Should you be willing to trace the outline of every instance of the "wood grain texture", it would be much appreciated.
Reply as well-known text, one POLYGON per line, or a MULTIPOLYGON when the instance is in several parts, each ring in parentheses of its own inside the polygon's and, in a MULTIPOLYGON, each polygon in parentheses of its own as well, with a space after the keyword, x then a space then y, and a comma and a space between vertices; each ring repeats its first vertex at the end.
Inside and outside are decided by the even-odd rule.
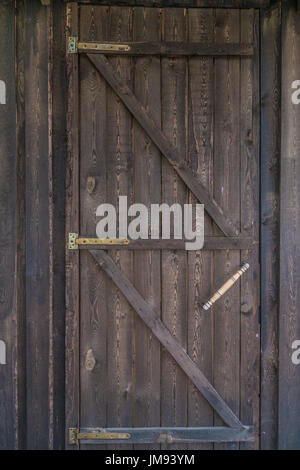
POLYGON ((66 174, 67 140, 67 93, 65 48, 66 40, 65 34, 66 16, 66 8, 63 0, 53 0, 52 5, 52 30, 51 58, 52 64, 51 83, 52 97, 50 119, 52 130, 51 146, 52 150, 52 189, 53 193, 52 202, 52 230, 53 260, 52 264, 53 274, 52 305, 53 310, 52 333, 52 367, 53 378, 52 435, 52 449, 64 449, 65 427, 65 370, 61 365, 65 360, 65 315, 61 315, 65 308, 65 196, 66 174))
MULTIPOLYGON (((105 405, 107 393, 107 369, 106 365, 107 357, 107 310, 106 279, 103 273, 99 273, 91 257, 85 251, 80 258, 80 287, 81 291, 80 302, 81 317, 80 322, 80 361, 81 405, 80 426, 106 426, 106 409, 105 405), (91 349, 96 361, 96 365, 91 371, 86 368, 86 355, 91 349)), ((81 124, 80 149, 80 231, 87 233, 95 233, 96 221, 96 209, 99 204, 106 202, 106 134, 106 83, 94 69, 86 57, 82 56, 80 60, 80 118, 81 124), (88 182, 93 177, 95 182, 94 186, 90 191, 88 182)), ((107 8, 103 7, 96 10, 88 6, 80 16, 80 34, 85 40, 106 39, 108 22, 107 8)), ((81 443, 81 449, 86 447, 81 443)))
MULTIPOLYGON (((123 41, 122 44, 129 46, 130 50, 104 50, 102 44, 106 45, 116 43, 100 43, 98 42, 94 43, 88 42, 86 43, 78 42, 78 53, 101 53, 101 47, 103 52, 106 56, 113 55, 122 55, 133 56, 154 55, 174 57, 181 56, 232 56, 249 56, 253 55, 253 48, 251 44, 243 44, 239 43, 235 44, 226 43, 222 44, 206 43, 197 42, 191 43, 177 41, 172 42, 168 41, 150 41, 146 42, 140 41, 127 42, 123 41), (98 50, 94 47, 100 47, 98 50)), ((136 9, 137 13, 140 9, 136 9)))
POLYGON ((51 171, 49 165, 49 140, 48 103, 49 97, 48 82, 49 32, 50 10, 46 9, 37 1, 32 2, 26 1, 26 15, 25 88, 26 99, 25 104, 25 128, 26 138, 25 142, 26 160, 26 190, 25 194, 26 210, 26 310, 27 336, 26 340, 27 354, 27 388, 26 392, 27 406, 27 448, 32 449, 46 449, 51 445, 50 426, 50 388, 51 372, 49 375, 50 357, 50 324, 52 320, 51 290, 52 286, 51 265, 52 261, 51 242, 51 228, 49 198, 49 194, 52 190, 51 183, 51 171))
POLYGON ((292 363, 291 356, 293 352, 292 343, 300 338, 299 306, 300 302, 299 293, 299 274, 300 264, 298 244, 300 225, 299 208, 300 200, 299 171, 299 155, 300 145, 299 136, 300 106, 292 103, 292 82, 300 78, 300 31, 299 14, 296 10, 294 2, 283 4, 282 31, 282 86, 281 165, 280 188, 281 199, 280 206, 280 278, 279 359, 279 441, 278 445, 280 449, 300 449, 300 409, 298 405, 298 400, 300 385, 300 367, 292 363))
MULTIPOLYGON (((66 431, 70 428, 78 427, 79 423, 79 389, 80 385, 79 366, 79 252, 68 250, 66 245, 66 361, 65 365, 66 369, 66 431)), ((78 56, 69 54, 67 58, 68 102, 67 124, 68 136, 67 170, 66 179, 66 239, 69 232, 79 232, 79 137, 78 133, 79 129, 79 105, 78 101, 79 97, 78 56)), ((67 36, 78 34, 78 8, 76 4, 67 5, 66 20, 66 24, 67 36)), ((66 434, 66 448, 69 448, 67 437, 67 431, 66 434)))
MULTIPOLYGON (((187 81, 187 58, 161 58, 162 131, 181 156, 181 161, 186 161, 187 143, 186 127, 187 105, 186 97, 187 81)), ((182 346, 185 350, 187 347, 187 306, 186 302, 187 294, 187 253, 175 251, 163 251, 162 256, 162 321, 182 346)), ((161 426, 187 426, 187 385, 186 376, 166 351, 162 351, 162 373, 161 426)), ((182 205, 187 202, 188 193, 185 185, 179 176, 165 159, 162 163, 162 187, 161 192, 162 202, 171 205, 175 203, 182 205)), ((182 9, 164 9, 162 19, 162 32, 164 41, 185 41, 187 37, 187 30, 186 11, 182 9)), ((170 447, 166 445, 161 447, 165 449, 170 447)))
POLYGON ((235 415, 212 386, 200 370, 196 364, 192 361, 176 338, 164 324, 142 297, 127 278, 118 267, 111 257, 103 251, 98 251, 90 250, 91 255, 99 265, 113 281, 149 328, 176 362, 204 396, 215 410, 223 418, 225 423, 234 428, 243 428, 243 426, 235 415))
MULTIPOLYGON (((188 63, 189 85, 188 97, 189 115, 188 129, 189 149, 189 164, 199 175, 203 184, 212 198, 213 178, 212 168, 213 162, 213 149, 214 91, 213 87, 214 79, 214 67, 213 58, 190 58, 188 63)), ((188 253, 188 353, 210 381, 213 377, 212 350, 213 317, 209 315, 204 315, 202 310, 198 310, 198 303, 208 299, 211 291, 213 252, 205 252, 201 251, 188 253)), ((200 40, 214 44, 214 28, 215 20, 214 11, 210 9, 204 10, 188 9, 188 40, 192 42, 200 40)), ((213 410, 190 382, 188 388, 188 422, 190 426, 208 426, 213 425, 213 410)), ((212 233, 212 219, 205 213, 205 243, 209 239, 212 233)), ((192 449, 212 449, 213 444, 199 445, 194 444, 188 447, 192 449)), ((197 203, 196 199, 190 193, 188 202, 197 203)))
MULTIPOLYGON (((240 71, 240 62, 238 58, 217 58, 215 65, 215 128, 214 151, 214 197, 219 205, 229 214, 236 227, 240 230, 240 114, 239 110, 240 98, 240 71)), ((237 282, 227 295, 223 296, 213 309, 214 315, 214 385, 238 416, 240 399, 240 286, 237 282)), ((240 14, 238 10, 228 12, 223 10, 216 10, 216 27, 215 32, 216 42, 221 41, 236 42, 240 36, 240 14)), ((221 252, 216 252, 214 258, 214 292, 240 265, 240 252, 225 250, 221 252)), ((218 449, 236 448, 236 444, 214 447, 218 449)), ((214 425, 221 425, 219 419, 215 418, 214 425)))
MULTIPOLYGON (((108 371, 108 401, 107 416, 108 426, 132 426, 133 414, 133 369, 134 365, 133 350, 133 312, 127 301, 114 284, 109 282, 107 292, 108 326, 108 348, 109 354, 107 363, 108 371)), ((109 180, 107 191, 107 201, 118 208, 118 196, 128 195, 128 206, 132 203, 133 194, 132 173, 133 164, 132 159, 132 119, 129 112, 111 89, 107 86, 107 139, 106 154, 107 176, 109 180)), ((116 41, 132 39, 132 29, 133 9, 125 7, 121 9, 112 6, 109 11, 108 26, 109 35, 108 40, 116 41)), ((122 56, 110 59, 112 65, 125 82, 132 86, 132 78, 131 59, 122 56)), ((132 253, 124 251, 113 251, 112 256, 119 267, 125 272, 129 279, 133 279, 132 253)), ((130 446, 122 446, 122 448, 133 448, 130 446)))
POLYGON ((262 202, 261 251, 262 255, 261 270, 261 343, 262 356, 261 373, 261 449, 276 449, 278 444, 278 392, 279 314, 279 245, 280 197, 279 193, 280 175, 280 149, 281 133, 280 124, 281 98, 281 7, 277 6, 262 16, 261 89, 262 98, 261 123, 263 131, 261 139, 261 198, 262 202))
POLYGON ((206 210, 211 216, 226 236, 234 236, 238 234, 237 230, 232 223, 227 213, 225 216, 224 212, 215 200, 210 198, 202 184, 198 175, 190 169, 184 157, 180 153, 175 145, 156 124, 152 117, 139 102, 129 87, 120 79, 119 75, 110 64, 109 60, 102 54, 98 55, 94 54, 88 54, 89 58, 101 74, 107 81, 135 118, 147 133, 151 139, 157 146, 161 153, 168 161, 184 182, 201 203, 205 205, 206 210))
MULTIPOLYGON (((259 236, 260 209, 259 205, 260 149, 259 105, 260 101, 259 82, 259 18, 256 11, 252 10, 240 12, 241 30, 241 40, 251 40, 255 45, 255 53, 253 60, 247 59, 241 61, 241 90, 240 105, 241 121, 240 125, 241 181, 241 232, 243 236, 251 236, 257 242, 253 251, 241 251, 241 262, 249 262, 250 268, 240 281, 241 289, 241 341, 240 362, 241 366, 240 420, 254 424, 255 439, 254 448, 259 448, 259 367, 260 345, 259 316, 259 252, 258 248, 259 236)), ((248 443, 240 446, 241 449, 253 449, 253 443, 248 443)))
MULTIPOLYGON (((168 7, 172 7, 199 8, 197 7, 206 8, 267 8, 270 4, 270 0, 210 0, 209 6, 207 0, 116 0, 115 5, 124 6, 141 6, 168 7)), ((92 3, 100 5, 107 5, 107 0, 80 0, 80 3, 92 3)), ((65 0, 66 2, 69 0, 65 0)))
POLYGON ((0 183, 0 214, 1 218, 0 229, 1 244, 0 251, 0 279, 1 289, 0 312, 0 339, 6 344, 6 364, 0 365, 0 449, 14 449, 17 445, 17 437, 15 430, 17 423, 17 411, 18 399, 16 386, 15 365, 18 353, 17 335, 15 329, 18 319, 18 300, 15 290, 19 287, 18 276, 18 258, 16 249, 17 243, 17 228, 16 219, 18 211, 16 196, 17 197, 16 118, 15 82, 14 67, 14 8, 10 1, 3 1, 0 6, 0 61, 1 79, 5 84, 4 103, 0 105, 0 162, 1 166, 0 183))
MULTIPOLYGON (((134 425, 148 427, 160 425, 160 383, 161 379, 160 356, 160 344, 136 313, 134 330, 135 340, 135 374, 134 425)), ((150 210, 150 204, 161 202, 161 157, 158 150, 138 123, 134 122, 133 132, 134 136, 134 202, 145 204, 150 210)), ((134 70, 134 91, 137 98, 151 113, 159 126, 161 117, 161 90, 160 57, 144 57, 135 59, 134 70)), ((161 301, 160 291, 161 281, 161 256, 158 251, 138 251, 134 255, 134 285, 146 301, 151 304, 154 311, 160 317, 161 301)), ((133 22, 133 40, 138 41, 160 40, 160 13, 158 9, 140 8, 134 11, 133 22)), ((159 445, 147 448, 160 449, 159 445)), ((134 447, 141 450, 140 446, 134 447)), ((148 449, 143 445, 142 449, 148 449)))

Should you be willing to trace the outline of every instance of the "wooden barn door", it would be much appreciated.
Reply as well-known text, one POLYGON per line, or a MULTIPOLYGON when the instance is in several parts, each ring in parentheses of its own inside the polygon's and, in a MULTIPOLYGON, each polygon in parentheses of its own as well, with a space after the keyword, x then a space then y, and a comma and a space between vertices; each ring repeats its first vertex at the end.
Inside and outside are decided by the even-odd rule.
POLYGON ((67 442, 69 447, 91 448, 112 445, 114 449, 173 449, 250 448, 257 445, 259 404, 258 385, 259 364, 258 263, 259 219, 259 114, 258 11, 246 10, 81 6, 73 3, 67 5, 69 109, 68 115, 67 238, 72 233, 67 249, 67 442), (96 209, 102 202, 117 205, 120 195, 128 197, 128 203, 184 203, 200 201, 205 204, 205 245, 201 251, 186 251, 181 240, 161 240, 130 241, 126 246, 80 244, 79 237, 96 237, 96 209), (251 268, 208 312, 200 307, 246 260, 251 268))

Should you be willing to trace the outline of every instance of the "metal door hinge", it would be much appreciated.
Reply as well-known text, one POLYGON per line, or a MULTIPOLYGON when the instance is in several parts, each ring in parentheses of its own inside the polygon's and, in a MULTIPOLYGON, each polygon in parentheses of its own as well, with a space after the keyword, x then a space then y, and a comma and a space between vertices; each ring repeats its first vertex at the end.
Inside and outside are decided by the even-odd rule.
POLYGON ((131 47, 127 44, 109 43, 83 42, 79 42, 77 37, 68 37, 68 52, 70 53, 91 52, 95 51, 104 53, 107 52, 126 52, 130 51, 131 47))
POLYGON ((81 440, 124 440, 132 438, 129 433, 125 433, 107 432, 105 429, 97 431, 87 432, 82 432, 77 428, 69 428, 69 445, 76 445, 81 440))
POLYGON ((67 46, 68 53, 74 53, 74 54, 78 52, 77 43, 77 37, 68 37, 68 48, 67 46))
POLYGON ((126 239, 117 239, 103 238, 87 238, 79 237, 77 233, 69 233, 68 244, 68 248, 71 250, 77 250, 79 245, 128 245, 130 240, 126 239))

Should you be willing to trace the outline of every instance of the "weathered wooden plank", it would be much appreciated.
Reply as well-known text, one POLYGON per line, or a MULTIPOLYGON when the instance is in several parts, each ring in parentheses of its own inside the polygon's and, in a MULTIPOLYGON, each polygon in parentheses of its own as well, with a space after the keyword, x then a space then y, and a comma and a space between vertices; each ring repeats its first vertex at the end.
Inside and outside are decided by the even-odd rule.
MULTIPOLYGON (((215 62, 215 109, 214 170, 214 197, 224 212, 228 213, 235 226, 240 227, 240 112, 239 108, 240 92, 240 64, 239 58, 218 58, 215 62)), ((222 393, 236 414, 239 414, 240 352, 240 283, 236 283, 227 295, 223 296, 214 308, 214 387, 222 393)), ((230 11, 216 10, 215 42, 221 41, 236 42, 240 36, 240 22, 239 11, 235 10, 230 11)), ((240 252, 228 250, 214 253, 214 292, 240 265, 240 252)), ((237 448, 236 444, 216 447, 219 449, 228 448, 237 448)), ((214 424, 221 425, 220 420, 216 416, 214 424)))
MULTIPOLYGON (((197 443, 201 442, 205 443, 218 442, 253 442, 253 429, 250 427, 244 427, 242 430, 225 427, 159 427, 137 428, 107 428, 104 430, 100 428, 80 428, 80 433, 108 432, 115 433, 125 433, 131 436, 126 442, 144 444, 176 444, 185 445, 192 442, 197 443)), ((90 447, 91 444, 96 445, 102 441, 92 440, 81 440, 90 447)), ((106 441, 107 444, 124 444, 124 440, 114 440, 110 442, 106 441)))
MULTIPOLYGON (((270 4, 270 0, 210 0, 208 5, 207 0, 117 0, 113 3, 116 5, 123 6, 140 6, 167 7, 204 8, 267 8, 270 4)), ((107 5, 108 0, 80 0, 80 3, 85 4, 91 3, 101 5, 107 5)), ((63 0, 66 2, 69 0, 63 0)), ((75 1, 77 0, 70 0, 75 1)))
MULTIPOLYGON (((107 426, 131 426, 133 415, 133 330, 132 326, 133 312, 125 297, 115 286, 109 283, 107 288, 108 330, 108 359, 107 363, 108 377, 108 391, 107 426)), ((132 202, 132 179, 133 175, 132 168, 132 117, 126 108, 109 87, 107 87, 107 132, 106 155, 107 181, 107 202, 118 208, 118 196, 127 194, 129 206, 132 202)), ((109 11, 108 24, 108 41, 132 40, 132 21, 133 9, 127 8, 111 7, 109 11)), ((111 58, 111 66, 118 70, 119 75, 125 83, 132 83, 131 59, 126 57, 111 58)), ((132 258, 132 253, 128 252, 115 251, 112 256, 118 266, 125 272, 129 279, 133 279, 132 258)))
POLYGON ((52 319, 52 304, 51 300, 52 276, 52 237, 50 201, 49 195, 52 191, 52 177, 49 157, 51 152, 49 137, 48 107, 50 96, 48 92, 49 78, 48 71, 50 14, 50 10, 43 7, 39 1, 26 1, 26 16, 31 20, 26 22, 25 73, 25 102, 26 189, 25 193, 26 209, 26 311, 27 333, 26 343, 27 353, 26 362, 27 383, 26 392, 27 408, 26 412, 27 428, 27 447, 31 449, 46 449, 51 446, 51 391, 52 371, 49 371, 50 359, 50 334, 52 319))
MULTIPOLYGON (((185 243, 188 241, 184 239, 182 240, 172 239, 168 240, 162 239, 151 239, 147 240, 139 239, 137 240, 130 240, 129 245, 119 245, 115 248, 119 250, 175 250, 185 250, 185 243)), ((242 250, 249 250, 253 249, 254 244, 251 238, 212 236, 207 236, 204 242, 203 250, 225 250, 229 249, 242 250)), ((97 245, 89 244, 87 245, 77 245, 81 250, 93 248, 94 249, 111 249, 113 246, 106 244, 97 245)))
POLYGON ((209 197, 198 176, 189 167, 176 147, 165 135, 156 124, 152 117, 140 103, 130 89, 111 65, 108 59, 104 55, 87 54, 90 60, 107 81, 111 87, 127 107, 136 119, 169 162, 188 187, 204 206, 206 210, 225 234, 231 236, 237 235, 237 230, 231 222, 229 216, 223 212, 216 202, 209 197))
MULTIPOLYGON (((187 65, 186 58, 162 58, 161 62, 162 132, 181 156, 182 161, 186 161, 187 144, 186 127, 187 103, 186 99, 187 75, 187 65)), ((180 251, 162 251, 162 321, 186 351, 187 345, 187 288, 186 284, 187 268, 187 253, 180 251)), ((161 386, 162 390, 161 405, 161 425, 166 426, 187 426, 187 378, 183 371, 174 360, 166 351, 162 351, 162 366, 161 386)), ((162 202, 171 205, 176 202, 182 206, 187 200, 187 188, 179 176, 166 160, 162 160, 162 183, 161 194, 162 202)), ((164 9, 162 17, 163 41, 184 41, 187 35, 187 25, 186 16, 183 9, 164 9)), ((169 445, 162 445, 163 450, 169 445)))
MULTIPOLYGON (((189 113, 188 130, 189 162, 192 168, 197 172, 204 186, 212 198, 213 180, 212 176, 213 154, 213 127, 214 111, 213 106, 214 100, 213 75, 214 71, 213 58, 209 57, 197 58, 189 58, 188 68, 189 82, 188 89, 189 113)), ((212 381, 213 369, 212 360, 213 316, 209 315, 195 314, 199 309, 198 303, 210 297, 211 290, 213 253, 201 251, 188 252, 188 353, 210 381, 212 381)), ((200 41, 214 43, 214 11, 210 9, 205 10, 191 9, 187 11, 188 19, 188 41, 200 41)), ((194 385, 189 382, 188 387, 188 426, 213 426, 213 410, 194 385)), ((212 219, 205 213, 205 249, 212 240, 212 219)), ((189 445, 189 449, 213 449, 213 444, 199 445, 189 445)), ((196 203, 195 197, 190 193, 189 202, 196 203)), ((222 237, 227 241, 229 237, 222 237)))
POLYGON ((120 270, 111 257, 104 252, 92 250, 89 251, 99 265, 113 281, 139 315, 165 348, 172 356, 211 405, 222 418, 226 424, 232 427, 241 429, 243 426, 235 415, 212 386, 197 366, 188 355, 174 336, 162 322, 149 305, 145 301, 125 275, 120 270))
POLYGON ((261 123, 263 131, 261 138, 261 196, 262 206, 261 247, 261 342, 262 360, 261 375, 261 449, 276 449, 278 444, 278 371, 279 281, 279 236, 280 204, 279 196, 280 162, 280 120, 281 102, 280 98, 281 74, 281 9, 279 4, 277 7, 263 14, 261 24, 262 37, 261 68, 261 92, 262 98, 261 123))
MULTIPOLYGON (((66 366, 66 428, 77 427, 79 418, 79 392, 80 388, 79 365, 79 252, 73 252, 67 249, 66 254, 66 366)), ((78 100, 79 96, 78 55, 68 55, 67 59, 68 95, 68 111, 67 118, 68 140, 67 168, 66 185, 66 234, 74 231, 79 230, 79 130, 79 105, 78 100)), ((67 8, 66 21, 67 35, 78 35, 78 9, 77 4, 68 4, 67 8)), ((68 448, 68 441, 66 441, 66 448, 68 448)))
MULTIPOLYGON (((80 263, 81 314, 80 327, 81 372, 80 377, 81 387, 80 426, 106 426, 107 362, 107 312, 106 277, 104 273, 98 272, 92 259, 87 252, 81 256, 80 263), (91 367, 88 361, 89 353, 96 361, 95 367, 91 367)), ((104 80, 94 69, 87 58, 83 56, 80 59, 80 82, 81 86, 80 101, 81 130, 80 135, 80 229, 94 234, 96 225, 96 209, 99 204, 106 202, 107 179, 106 170, 106 106, 106 84, 104 80)), ((108 35, 108 16, 106 7, 94 8, 87 6, 80 15, 80 36, 87 40, 106 39, 108 35)), ((81 443, 81 448, 85 448, 81 443)))
MULTIPOLYGON (((259 210, 259 118, 259 43, 259 18, 254 10, 245 10, 240 13, 241 23, 241 40, 253 41, 255 45, 255 56, 251 59, 241 60, 241 69, 240 127, 241 155, 240 175, 241 179, 241 232, 243 236, 252 236, 257 242, 251 252, 247 251, 241 251, 241 262, 249 262, 250 268, 241 279, 241 340, 240 359, 241 365, 240 384, 240 419, 255 425, 255 448, 259 448, 259 370, 260 338, 258 312, 258 291, 259 275, 258 270, 259 210)), ((239 446, 242 450, 253 449, 253 443, 239 446)))
POLYGON ((18 292, 15 297, 15 290, 18 286, 18 260, 16 256, 17 238, 17 231, 16 218, 18 213, 17 200, 16 114, 14 62, 14 6, 8 0, 0 3, 0 74, 1 86, 0 109, 0 163, 1 167, 0 180, 0 214, 1 218, 0 229, 1 244, 0 249, 0 276, 1 292, 0 315, 0 340, 4 342, 6 355, 2 360, 6 363, 0 365, 0 449, 14 449, 17 445, 17 436, 14 429, 17 424, 18 389, 16 389, 15 362, 18 358, 17 336, 15 328, 18 318, 18 292))
MULTIPOLYGON (((26 367, 25 363, 26 353, 26 337, 25 298, 26 294, 25 289, 26 262, 25 255, 25 201, 24 197, 25 189, 25 116, 24 73, 25 63, 24 59, 25 51, 25 1, 21 0, 15 10, 15 41, 16 47, 15 60, 16 100, 17 108, 16 121, 17 127, 16 142, 17 158, 16 156, 17 183, 18 187, 17 194, 17 208, 16 221, 17 239, 16 270, 15 306, 17 317, 15 325, 17 336, 16 356, 14 360, 15 364, 15 382, 16 390, 14 393, 15 399, 16 421, 15 425, 16 435, 16 441, 15 448, 21 449, 25 449, 26 435, 26 367)), ((6 48, 6 53, 10 50, 6 48)))
MULTIPOLYGON (((134 326, 135 344, 135 375, 134 426, 142 427, 160 426, 160 390, 161 386, 160 347, 159 343, 140 318, 135 314, 134 326)), ((134 192, 135 202, 144 204, 150 209, 151 203, 160 203, 161 189, 161 158, 158 150, 138 123, 133 122, 134 144, 134 177, 135 183, 134 192)), ((134 271, 135 287, 147 302, 151 304, 155 312, 160 316, 161 298, 161 253, 146 250, 134 253, 134 271)), ((142 104, 148 108, 159 126, 160 124, 161 96, 160 61, 159 57, 136 59, 134 71, 134 90, 137 97, 142 104)), ((158 9, 140 8, 134 11, 133 24, 133 37, 135 41, 160 40, 160 13, 158 9)), ((159 445, 150 449, 160 449, 159 445)), ((135 449, 141 449, 137 445, 135 449)), ((148 247, 145 243, 144 248, 148 247)))
POLYGON ((53 309, 52 338, 53 342, 51 360, 51 366, 53 373, 52 428, 52 439, 51 448, 56 449, 63 449, 65 438, 65 371, 62 365, 65 359, 65 315, 61 313, 65 311, 65 197, 67 140, 66 136, 67 118, 67 94, 66 71, 65 44, 66 6, 62 0, 55 0, 52 4, 52 20, 53 24, 52 43, 52 72, 51 83, 52 99, 50 116, 52 131, 52 166, 53 198, 51 202, 52 210, 53 278, 52 295, 53 309))
POLYGON ((279 449, 300 449, 300 409, 299 405, 300 375, 300 366, 293 363, 291 357, 293 352, 292 345, 294 341, 300 339, 300 323, 299 318, 300 294, 300 262, 299 249, 300 215, 299 211, 300 201, 300 186, 299 181, 300 163, 299 159, 300 145, 299 134, 300 112, 300 105, 292 103, 293 81, 300 79, 300 43, 299 14, 296 10, 294 2, 282 3, 282 89, 281 161, 280 192, 281 196, 280 209, 280 284, 279 353, 279 449))
POLYGON ((114 43, 97 42, 93 43, 89 42, 85 43, 81 40, 78 44, 78 53, 105 53, 106 56, 111 55, 126 55, 130 56, 151 55, 155 55, 175 57, 180 56, 221 56, 225 55, 232 56, 249 56, 253 55, 253 48, 252 44, 244 44, 240 43, 234 44, 226 43, 222 44, 218 44, 198 42, 191 43, 183 42, 156 42, 152 41, 142 42, 126 42, 122 41, 121 44, 129 46, 129 50, 110 50, 103 49, 102 44, 106 46, 114 43))

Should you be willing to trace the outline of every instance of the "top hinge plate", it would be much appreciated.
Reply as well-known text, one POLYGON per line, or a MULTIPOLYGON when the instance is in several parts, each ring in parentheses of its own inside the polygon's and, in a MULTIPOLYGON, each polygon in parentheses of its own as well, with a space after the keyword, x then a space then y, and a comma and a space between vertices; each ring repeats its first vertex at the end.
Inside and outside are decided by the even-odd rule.
POLYGON ((68 37, 68 45, 67 50, 68 48, 68 53, 74 53, 74 54, 78 52, 78 49, 77 44, 78 40, 77 37, 68 37))

